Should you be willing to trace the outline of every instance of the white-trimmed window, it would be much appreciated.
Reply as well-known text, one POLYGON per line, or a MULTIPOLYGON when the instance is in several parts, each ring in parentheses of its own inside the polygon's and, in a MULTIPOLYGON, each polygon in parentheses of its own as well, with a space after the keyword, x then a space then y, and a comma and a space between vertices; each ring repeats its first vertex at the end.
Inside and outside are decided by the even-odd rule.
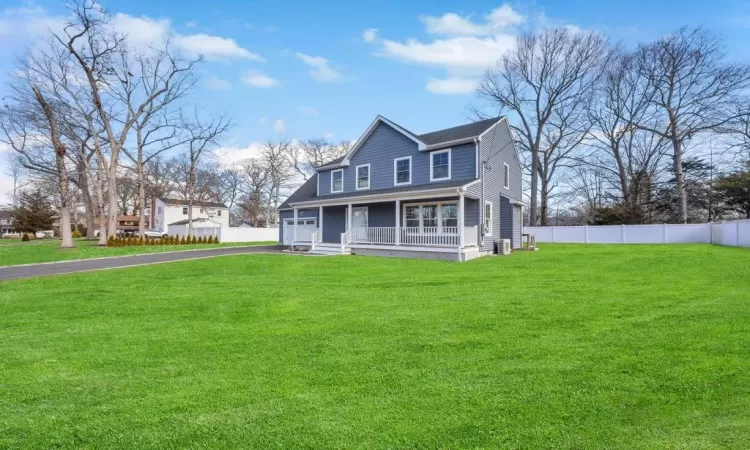
POLYGON ((394 159, 394 184, 395 186, 411 184, 411 156, 407 157, 398 158, 394 159))
POLYGON ((447 149, 445 150, 437 151, 430 153, 430 181, 434 181, 449 180, 451 177, 451 149, 447 149))
POLYGON ((404 226, 408 229, 407 233, 425 233, 429 234, 438 233, 455 233, 458 225, 458 203, 449 201, 445 202, 414 204, 408 204, 403 206, 404 226))
POLYGON ((510 171, 508 163, 504 163, 504 170, 503 174, 504 178, 504 187, 505 189, 509 189, 510 179, 510 171))
POLYGON ((182 210, 182 214, 184 215, 188 215, 188 207, 183 207, 182 210))
POLYGON ((484 207, 484 234, 487 236, 492 236, 493 222, 493 218, 492 214, 493 206, 492 202, 486 200, 484 207))
POLYGON ((331 193, 343 192, 344 178, 344 174, 343 169, 338 169, 331 172, 331 193))
POLYGON ((370 164, 365 164, 363 165, 356 166, 356 190, 370 189, 370 164))

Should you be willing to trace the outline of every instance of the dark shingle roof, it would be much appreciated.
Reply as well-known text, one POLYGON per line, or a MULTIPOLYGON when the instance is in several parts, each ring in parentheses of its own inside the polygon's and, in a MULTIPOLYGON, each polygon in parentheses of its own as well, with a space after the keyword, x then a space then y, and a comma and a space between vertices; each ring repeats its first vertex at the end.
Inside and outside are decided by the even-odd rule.
POLYGON ((319 166, 317 167, 324 167, 330 165, 334 165, 340 163, 344 159, 346 155, 344 155, 340 157, 322 164, 319 166))
POLYGON ((459 126, 436 131, 417 136, 421 141, 428 145, 436 145, 442 143, 465 139, 473 138, 479 136, 502 118, 492 118, 459 126))
POLYGON ((317 180, 315 176, 304 184, 287 199, 278 209, 288 209, 292 203, 304 202, 318 200, 333 200, 341 198, 350 198, 374 195, 396 193, 405 193, 407 192, 458 187, 471 183, 475 179, 454 180, 443 182, 389 188, 373 190, 367 190, 319 196, 317 194, 317 180))
MULTIPOLYGON (((228 208, 224 203, 216 202, 209 202, 193 201, 194 206, 204 207, 223 208, 228 208)), ((175 205, 188 206, 188 200, 169 198, 160 198, 165 203, 171 205, 175 205)))

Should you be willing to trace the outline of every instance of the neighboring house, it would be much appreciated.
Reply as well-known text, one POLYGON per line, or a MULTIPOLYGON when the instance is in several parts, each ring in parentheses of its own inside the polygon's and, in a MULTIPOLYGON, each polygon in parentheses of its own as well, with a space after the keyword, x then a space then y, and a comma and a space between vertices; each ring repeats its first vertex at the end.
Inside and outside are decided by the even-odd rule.
MULTIPOLYGON (((147 209, 147 213, 150 219, 150 228, 161 230, 166 233, 170 233, 169 226, 184 221, 183 224, 187 224, 188 216, 188 204, 187 200, 183 200, 170 198, 155 199, 156 209, 147 209)), ((207 226, 229 227, 229 211, 227 206, 222 203, 214 202, 206 202, 194 201, 193 206, 192 217, 195 223, 199 219, 206 219, 207 222, 201 222, 202 226, 207 226)))
POLYGON ((317 167, 315 175, 290 196, 279 208, 282 225, 279 230, 279 240, 283 245, 309 248, 316 253, 348 252, 367 255, 414 257, 464 261, 492 252, 496 240, 509 239, 513 248, 520 248, 522 221, 522 169, 506 118, 496 118, 420 135, 415 134, 379 115, 345 156, 317 167))
MULTIPOLYGON (((138 232, 139 228, 139 223, 140 217, 135 215, 122 215, 117 217, 117 230, 120 232, 129 233, 133 233, 138 232)), ((95 229, 96 229, 95 233, 98 237, 99 229, 99 225, 100 221, 98 215, 94 220, 95 229)))
POLYGON ((12 223, 11 211, 7 210, 0 210, 0 236, 11 234, 15 234, 15 230, 12 223))

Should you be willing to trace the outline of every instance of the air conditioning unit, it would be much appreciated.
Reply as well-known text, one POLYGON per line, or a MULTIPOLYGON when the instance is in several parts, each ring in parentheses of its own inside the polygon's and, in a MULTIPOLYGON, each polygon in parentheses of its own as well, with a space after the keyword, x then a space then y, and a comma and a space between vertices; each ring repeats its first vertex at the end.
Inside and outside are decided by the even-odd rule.
POLYGON ((501 254, 505 255, 509 255, 511 252, 511 240, 507 239, 502 239, 501 242, 502 243, 501 250, 501 254))

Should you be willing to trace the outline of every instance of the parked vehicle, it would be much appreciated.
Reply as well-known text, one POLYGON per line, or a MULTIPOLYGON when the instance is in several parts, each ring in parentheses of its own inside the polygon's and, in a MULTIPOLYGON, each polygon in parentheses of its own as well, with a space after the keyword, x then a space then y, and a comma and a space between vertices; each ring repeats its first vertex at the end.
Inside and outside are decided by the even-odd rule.
POLYGON ((154 229, 149 229, 145 231, 143 237, 146 239, 151 239, 166 238, 168 235, 163 232, 162 230, 154 229))

